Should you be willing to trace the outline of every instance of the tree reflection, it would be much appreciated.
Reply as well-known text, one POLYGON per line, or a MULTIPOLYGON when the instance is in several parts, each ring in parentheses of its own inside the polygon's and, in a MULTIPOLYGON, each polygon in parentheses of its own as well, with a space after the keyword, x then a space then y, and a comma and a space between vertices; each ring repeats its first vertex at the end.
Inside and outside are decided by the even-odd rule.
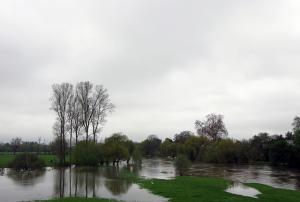
POLYGON ((54 171, 54 176, 55 182, 54 184, 55 196, 60 197, 72 196, 91 197, 100 197, 101 189, 105 187, 112 195, 118 195, 126 193, 132 184, 130 181, 124 180, 120 178, 121 173, 126 172, 137 172, 137 170, 130 167, 121 167, 123 168, 115 167, 87 168, 82 168, 70 167, 68 168, 64 168, 58 169, 54 171))
MULTIPOLYGON (((17 171, 13 169, 8 169, 8 171, 7 176, 15 182, 15 183, 20 184, 24 186, 32 186, 39 182, 43 181, 46 171, 45 169, 36 170, 32 171, 17 171)), ((3 169, 3 173, 4 175, 4 171, 3 169)))

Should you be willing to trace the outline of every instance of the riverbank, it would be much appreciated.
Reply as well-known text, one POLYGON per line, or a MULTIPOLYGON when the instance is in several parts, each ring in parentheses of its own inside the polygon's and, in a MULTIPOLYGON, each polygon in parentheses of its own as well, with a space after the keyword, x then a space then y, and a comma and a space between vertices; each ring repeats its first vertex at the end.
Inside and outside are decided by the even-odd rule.
MULTIPOLYGON (((169 199, 169 201, 174 202, 193 202, 197 201, 206 202, 225 201, 230 202, 281 202, 298 202, 300 197, 300 192, 291 190, 279 189, 275 188, 265 185, 253 183, 244 184, 257 190, 262 193, 257 196, 259 198, 254 198, 237 195, 225 192, 226 188, 231 185, 231 182, 227 180, 218 178, 200 177, 177 177, 174 179, 169 180, 155 179, 147 179, 135 178, 131 176, 127 176, 132 180, 143 188, 148 190, 157 195, 159 195, 169 199)), ((49 200, 46 202, 77 202, 81 201, 88 202, 98 202, 115 201, 110 199, 102 199, 70 198, 66 198, 64 199, 49 200)))

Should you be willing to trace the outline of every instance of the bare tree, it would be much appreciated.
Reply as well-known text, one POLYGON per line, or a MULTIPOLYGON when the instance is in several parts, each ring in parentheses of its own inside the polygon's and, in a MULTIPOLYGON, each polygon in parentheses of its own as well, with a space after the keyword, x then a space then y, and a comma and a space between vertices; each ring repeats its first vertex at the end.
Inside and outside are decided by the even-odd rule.
POLYGON ((87 142, 89 138, 89 130, 92 126, 93 138, 96 142, 96 135, 99 131, 99 125, 104 123, 106 115, 113 110, 114 106, 110 101, 109 96, 106 89, 103 88, 103 86, 97 86, 93 90, 93 84, 87 81, 85 82, 81 82, 77 84, 76 89, 76 94, 78 98, 78 101, 80 105, 79 107, 81 110, 81 119, 82 125, 84 129, 86 137, 87 142))
POLYGON ((82 112, 80 105, 77 94, 76 94, 74 98, 73 107, 72 105, 73 115, 73 128, 75 135, 75 142, 76 146, 78 142, 78 138, 80 134, 80 130, 82 126, 82 121, 81 110, 82 112))
POLYGON ((207 115, 204 121, 199 121, 198 119, 195 123, 195 126, 198 134, 207 136, 213 140, 214 141, 215 141, 225 136, 227 136, 228 133, 224 123, 223 120, 223 116, 221 115, 213 114, 213 113, 207 115))
POLYGON ((96 86, 95 91, 93 97, 94 100, 93 101, 95 109, 93 110, 92 119, 91 124, 92 122, 93 141, 96 142, 97 138, 97 133, 101 132, 99 126, 104 124, 105 123, 107 114, 113 111, 114 107, 109 98, 109 94, 107 93, 107 89, 103 88, 102 84, 98 86, 96 86))
MULTIPOLYGON (((69 134, 69 146, 70 158, 71 159, 72 154, 72 142, 73 128, 74 116, 74 112, 75 112, 73 108, 74 108, 74 105, 75 99, 73 91, 72 90, 72 94, 70 96, 69 100, 68 100, 67 115, 68 128, 69 134)), ((70 160, 70 162, 72 161, 70 160)))
POLYGON ((93 113, 93 107, 92 92, 93 86, 90 82, 86 81, 87 82, 81 82, 77 84, 76 89, 76 94, 78 97, 78 102, 80 103, 81 115, 82 119, 82 123, 86 136, 86 141, 88 141, 89 135, 89 128, 90 126, 93 113))
POLYGON ((61 84, 55 84, 52 86, 53 92, 53 94, 51 98, 51 109, 55 111, 57 115, 57 119, 59 123, 60 130, 59 131, 59 138, 61 142, 60 147, 60 153, 61 153, 60 157, 60 162, 61 164, 65 163, 65 154, 66 150, 64 142, 66 141, 66 129, 67 119, 68 103, 72 96, 73 92, 73 85, 69 83, 63 83, 61 84))

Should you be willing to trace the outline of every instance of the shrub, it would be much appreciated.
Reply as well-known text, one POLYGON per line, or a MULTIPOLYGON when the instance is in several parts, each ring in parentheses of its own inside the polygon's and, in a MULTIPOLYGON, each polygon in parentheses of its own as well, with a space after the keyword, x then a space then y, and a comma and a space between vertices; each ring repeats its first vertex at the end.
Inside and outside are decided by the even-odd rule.
POLYGON ((75 164, 81 166, 97 166, 101 160, 102 154, 101 156, 100 146, 93 142, 89 142, 81 141, 76 146, 74 150, 73 156, 75 164))
POLYGON ((142 155, 139 149, 135 148, 132 155, 132 159, 134 164, 137 165, 141 165, 142 163, 142 155))
POLYGON ((18 154, 15 158, 10 164, 10 167, 20 170, 31 170, 38 169, 44 167, 45 167, 45 162, 41 159, 35 154, 29 153, 21 153, 23 154, 18 154))
POLYGON ((186 155, 179 154, 176 158, 175 163, 176 170, 178 171, 180 176, 184 175, 189 168, 190 168, 191 164, 191 163, 187 157, 186 156, 186 155))

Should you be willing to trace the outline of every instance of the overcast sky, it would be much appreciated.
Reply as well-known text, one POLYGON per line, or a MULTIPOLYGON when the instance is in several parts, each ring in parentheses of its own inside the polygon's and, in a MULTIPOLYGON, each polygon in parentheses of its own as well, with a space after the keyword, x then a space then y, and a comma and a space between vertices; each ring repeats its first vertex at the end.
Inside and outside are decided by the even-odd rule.
POLYGON ((25 140, 36 140, 39 135, 48 141, 53 138, 52 127, 56 115, 49 109, 52 83, 70 82, 75 84, 80 81, 88 80, 96 84, 103 84, 109 91, 112 101, 116 106, 115 112, 109 117, 102 134, 102 138, 116 132, 122 131, 130 138, 139 142, 150 134, 157 134, 160 138, 170 137, 183 130, 195 131, 193 122, 197 119, 203 119, 205 115, 212 112, 224 115, 224 120, 231 138, 248 138, 261 131, 280 134, 290 130, 293 117, 300 112, 300 1, 278 0, 225 1, 221 0, 200 1, 178 0, 140 0, 74 1, 51 0, 19 1, 8 0, 0 2, 0 142, 8 141, 13 137, 18 136, 25 140))

